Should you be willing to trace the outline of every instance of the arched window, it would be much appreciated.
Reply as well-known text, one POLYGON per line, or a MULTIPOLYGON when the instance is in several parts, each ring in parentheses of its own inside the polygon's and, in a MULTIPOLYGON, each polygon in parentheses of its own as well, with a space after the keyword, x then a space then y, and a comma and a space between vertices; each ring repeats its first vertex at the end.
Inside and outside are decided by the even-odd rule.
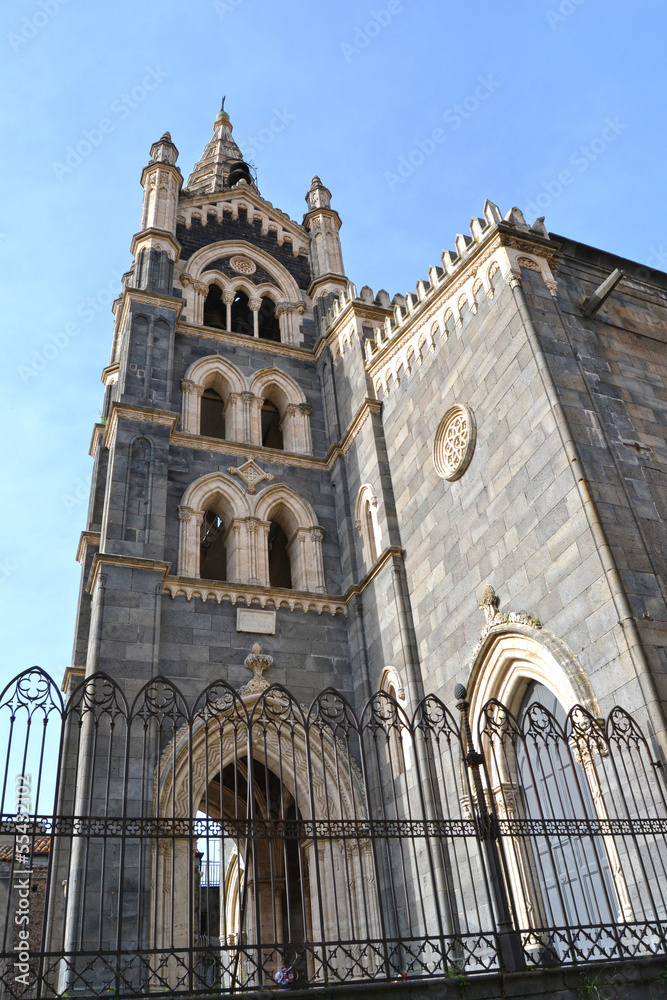
POLYGON ((226 307, 223 301, 221 288, 215 284, 211 284, 204 305, 204 325, 220 329, 226 329, 226 307))
POLYGON ((225 428, 224 401, 221 395, 213 388, 206 388, 203 393, 201 399, 200 432, 203 436, 225 439, 225 428))
POLYGON ((262 298, 258 316, 258 332, 260 338, 277 342, 281 341, 279 320, 275 310, 275 304, 270 297, 266 296, 262 298))
POLYGON ((277 406, 269 399, 265 399, 262 405, 261 412, 261 422, 262 446, 282 450, 284 449, 284 443, 281 425, 281 415, 277 406))
POLYGON ((288 546, 288 538, 284 530, 278 521, 272 520, 269 526, 268 542, 269 586, 292 590, 292 581, 291 564, 288 546))
MULTIPOLYGON (((410 768, 411 764, 410 752, 411 742, 409 732, 404 723, 402 713, 386 712, 388 722, 387 737, 387 750, 393 778, 396 778, 410 768)), ((405 693, 402 687, 397 673, 393 667, 386 667, 382 674, 380 682, 380 690, 390 697, 398 709, 405 709, 405 693)))
POLYGON ((204 579, 219 580, 223 581, 227 579, 227 557, 225 539, 226 529, 221 517, 214 511, 210 510, 205 512, 201 527, 200 552, 200 577, 204 579))
POLYGON ((369 569, 374 565, 378 558, 382 549, 382 537, 377 515, 378 501, 370 484, 364 484, 360 489, 357 499, 356 512, 356 525, 362 540, 362 550, 365 567, 369 569))
POLYGON ((237 333, 253 336, 254 332, 254 324, 252 312, 250 308, 248 296, 242 290, 238 290, 231 305, 231 331, 237 333))
POLYGON ((375 562, 378 556, 375 535, 375 527, 372 515, 370 500, 367 498, 364 504, 364 513, 366 520, 366 531, 368 535, 369 543, 369 554, 371 562, 375 562))

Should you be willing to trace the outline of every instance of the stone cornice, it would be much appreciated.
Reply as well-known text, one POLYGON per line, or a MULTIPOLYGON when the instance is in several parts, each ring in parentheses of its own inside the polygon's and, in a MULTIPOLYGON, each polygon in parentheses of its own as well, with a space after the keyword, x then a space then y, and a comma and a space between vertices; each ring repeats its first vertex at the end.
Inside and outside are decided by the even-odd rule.
POLYGON ((337 224, 337 228, 340 229, 342 225, 342 221, 337 211, 331 208, 320 207, 311 210, 304 214, 303 219, 303 227, 307 230, 309 230, 309 224, 311 219, 316 216, 326 216, 333 219, 337 224))
POLYGON ((170 445, 248 458, 252 457, 256 461, 317 470, 322 471, 331 468, 327 459, 295 454, 290 452, 231 441, 174 431, 170 436, 170 445))
POLYGON ((346 455, 366 420, 370 415, 380 413, 382 409, 382 401, 370 398, 366 398, 360 407, 340 442, 331 448, 326 460, 328 468, 331 469, 339 457, 346 455))
POLYGON ((349 587, 343 598, 348 605, 355 595, 362 594, 375 579, 389 562, 396 558, 404 559, 404 550, 399 546, 388 546, 381 554, 373 566, 360 582, 349 587))
POLYGON ((92 594, 95 590, 102 567, 109 566, 138 570, 161 573, 164 579, 170 568, 170 563, 156 560, 102 553, 97 552, 94 557, 86 587, 87 591, 92 594))
POLYGON ((169 445, 254 459, 261 462, 310 469, 317 471, 331 471, 338 460, 346 455, 369 415, 381 413, 383 402, 367 397, 357 411, 340 442, 331 447, 326 457, 320 458, 237 442, 191 434, 175 430, 180 415, 174 412, 116 402, 112 405, 107 425, 95 424, 90 452, 94 456, 98 438, 103 435, 102 441, 103 447, 109 447, 115 435, 119 418, 166 426, 169 428, 169 445))
POLYGON ((178 421, 180 415, 172 411, 165 411, 147 407, 135 406, 123 403, 113 402, 106 426, 103 441, 104 447, 109 447, 116 432, 118 420, 122 418, 131 420, 168 426, 170 430, 170 436, 178 421))
POLYGON ((89 455, 94 458, 96 454, 98 445, 104 434, 106 425, 101 423, 96 423, 93 429, 90 446, 89 447, 89 455))
POLYGON ((101 376, 101 380, 105 386, 108 385, 110 380, 118 377, 120 367, 119 363, 114 363, 104 368, 101 376))
POLYGON ((254 586, 237 583, 220 583, 204 580, 196 580, 167 576, 164 581, 163 593, 171 595, 172 599, 183 595, 189 602, 195 596, 203 601, 214 600, 219 604, 227 600, 233 605, 241 602, 250 607, 289 608, 289 610, 315 611, 318 615, 328 611, 332 616, 340 613, 347 617, 347 605, 345 599, 339 596, 323 595, 297 591, 254 586))
POLYGON ((117 331, 124 331, 130 306, 133 302, 137 302, 151 305, 164 306, 175 311, 177 323, 185 305, 185 300, 181 297, 148 292, 133 288, 125 288, 122 298, 122 305, 117 324, 117 331))
POLYGON ((312 281, 308 288, 307 293, 310 298, 314 299, 319 288, 328 283, 339 283, 341 287, 346 289, 350 283, 349 279, 344 275, 337 274, 333 272, 328 272, 319 276, 312 281))
POLYGON ((87 546, 92 546, 99 547, 101 538, 100 532, 81 531, 76 557, 77 562, 83 565, 86 555, 87 546))
POLYGON ((71 690, 77 686, 77 683, 85 678, 85 666, 74 665, 66 668, 61 686, 61 690, 66 694, 69 694, 71 690))
POLYGON ((170 245, 175 255, 176 260, 179 258, 182 247, 173 234, 168 231, 155 228, 149 228, 133 235, 131 246, 131 252, 133 256, 136 256, 137 247, 140 242, 146 239, 158 239, 170 245))
POLYGON ((179 334, 210 340, 215 342, 248 348, 272 354, 295 358, 314 360, 314 354, 312 350, 262 339, 220 330, 216 330, 210 327, 198 326, 182 322, 177 322, 176 331, 179 334))

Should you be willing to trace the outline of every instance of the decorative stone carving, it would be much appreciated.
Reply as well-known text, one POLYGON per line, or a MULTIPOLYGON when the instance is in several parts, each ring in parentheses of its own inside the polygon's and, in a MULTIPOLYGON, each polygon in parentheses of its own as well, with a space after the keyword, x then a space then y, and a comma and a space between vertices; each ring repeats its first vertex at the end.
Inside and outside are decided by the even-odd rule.
POLYGON ((478 605, 483 611, 485 618, 485 624, 481 629, 478 641, 471 654, 470 663, 474 663, 488 635, 494 628, 513 624, 535 629, 542 629, 541 621, 524 611, 514 612, 498 612, 499 600, 493 587, 487 584, 484 588, 482 599, 478 605))
POLYGON ((473 414, 469 407, 463 404, 457 404, 448 410, 439 425, 434 442, 433 458, 437 474, 446 480, 453 481, 461 477, 469 465, 474 449, 476 437, 476 426, 473 414))
POLYGON ((271 481, 275 478, 273 474, 265 472, 254 460, 250 459, 239 467, 228 467, 227 471, 232 475, 237 475, 242 479, 246 486, 247 493, 251 494, 255 493, 257 484, 264 480, 271 481))
POLYGON ((256 264, 248 257, 242 254, 238 254, 230 258, 230 265, 233 270, 240 274, 249 275, 255 273, 256 269, 256 264))
POLYGON ((268 681, 263 676, 264 671, 270 668, 273 663, 273 659, 270 655, 261 653, 261 647, 259 643, 253 644, 251 653, 245 658, 244 663, 245 667, 253 672, 253 676, 251 680, 239 690, 239 695, 252 694, 259 694, 270 686, 268 681))

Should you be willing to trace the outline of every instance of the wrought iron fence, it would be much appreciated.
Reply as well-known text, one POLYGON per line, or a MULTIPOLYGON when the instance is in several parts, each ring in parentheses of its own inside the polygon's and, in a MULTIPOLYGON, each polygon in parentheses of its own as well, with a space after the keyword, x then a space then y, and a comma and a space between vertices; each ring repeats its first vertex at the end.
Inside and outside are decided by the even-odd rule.
POLYGON ((278 685, 243 697, 222 681, 207 687, 193 704, 168 679, 151 680, 129 704, 119 685, 102 673, 90 676, 63 706, 56 684, 37 667, 17 677, 0 696, 0 737, 5 749, 5 772, 0 803, 1 988, 7 996, 122 995, 246 991, 286 982, 314 985, 416 978, 662 955, 667 952, 667 808, 663 779, 639 726, 619 707, 602 723, 577 706, 562 723, 541 704, 531 704, 518 719, 497 701, 484 706, 473 741, 463 691, 456 716, 435 696, 424 698, 410 718, 388 694, 377 693, 358 715, 341 694, 327 689, 306 709, 278 685))

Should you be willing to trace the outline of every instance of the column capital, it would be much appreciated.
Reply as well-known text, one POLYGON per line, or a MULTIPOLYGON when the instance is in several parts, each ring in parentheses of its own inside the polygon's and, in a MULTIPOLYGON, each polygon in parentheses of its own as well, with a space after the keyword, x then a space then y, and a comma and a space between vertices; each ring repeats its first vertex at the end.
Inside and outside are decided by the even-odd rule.
POLYGON ((185 393, 193 392, 196 388, 196 384, 192 380, 188 379, 182 379, 180 383, 181 390, 185 393))

